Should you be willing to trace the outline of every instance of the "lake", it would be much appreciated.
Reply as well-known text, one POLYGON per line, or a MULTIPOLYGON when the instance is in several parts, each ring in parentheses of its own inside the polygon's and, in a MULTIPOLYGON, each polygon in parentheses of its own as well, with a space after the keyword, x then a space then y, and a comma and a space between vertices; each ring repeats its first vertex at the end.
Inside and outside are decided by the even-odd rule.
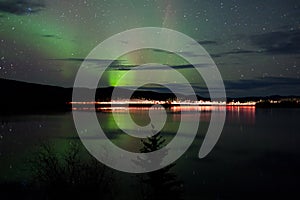
MULTIPOLYGON (((210 121, 212 107, 205 107, 201 109, 200 123, 197 136, 193 143, 185 154, 175 162, 175 166, 170 169, 170 173, 174 174, 182 190, 180 195, 185 199, 243 199, 280 197, 284 198, 298 195, 300 172, 300 109, 293 109, 242 107, 234 106, 226 108, 226 121, 222 134, 213 150, 203 159, 198 159, 198 153, 210 121)), ((6 115, 0 117, 0 184, 19 183, 27 188, 31 179, 31 173, 28 169, 28 162, 41 143, 52 143, 56 151, 62 154, 69 144, 75 141, 79 141, 71 112, 59 113, 28 115, 6 115)), ((129 131, 131 127, 126 127, 126 120, 120 110, 116 115, 116 119, 113 118, 112 114, 109 110, 104 112, 97 112, 98 121, 106 134, 115 144, 123 148, 137 153, 143 146, 140 139, 133 138, 119 131, 117 124, 122 123, 129 131)), ((114 195, 115 199, 138 198, 138 190, 136 186, 139 185, 137 175, 120 172, 113 170, 114 187, 110 189, 119 191, 114 195)), ((189 120, 200 120, 192 117, 195 110, 180 112, 168 109, 167 116, 167 121, 160 135, 168 142, 172 140, 177 131, 181 115, 187 115, 189 120)), ((130 111, 132 117, 140 126, 149 124, 148 110, 139 108, 130 111)), ((84 152, 83 157, 88 154, 81 145, 84 152)), ((186 127, 187 132, 189 127, 186 127)))

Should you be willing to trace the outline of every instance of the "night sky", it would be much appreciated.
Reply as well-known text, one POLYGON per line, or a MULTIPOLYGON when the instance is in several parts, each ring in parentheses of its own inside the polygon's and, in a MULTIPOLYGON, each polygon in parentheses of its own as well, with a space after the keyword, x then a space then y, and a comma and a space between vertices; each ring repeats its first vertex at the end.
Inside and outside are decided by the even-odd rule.
MULTIPOLYGON (((197 40, 210 54, 219 68, 224 80, 228 96, 289 95, 300 95, 300 0, 228 0, 224 1, 218 0, 103 0, 46 0, 42 1, 34 0, 0 0, 0 78, 67 87, 72 87, 77 71, 83 60, 94 47, 112 35, 129 29, 141 27, 163 27, 177 30, 197 40)), ((153 60, 174 66, 185 66, 184 62, 174 56, 153 51, 151 52, 136 52, 122 57, 116 62, 118 66, 133 66, 142 64, 149 60, 153 60)), ((112 79, 125 72, 115 68, 109 74, 108 83, 113 83, 112 79)), ((178 70, 188 70, 182 67, 178 70)), ((188 76, 188 72, 183 72, 188 76)))

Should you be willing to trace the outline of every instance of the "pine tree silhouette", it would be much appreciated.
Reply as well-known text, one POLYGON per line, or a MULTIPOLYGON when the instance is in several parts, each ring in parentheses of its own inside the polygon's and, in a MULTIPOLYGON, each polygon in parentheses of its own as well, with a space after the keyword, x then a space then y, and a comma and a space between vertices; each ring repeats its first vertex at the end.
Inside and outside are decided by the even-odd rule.
MULTIPOLYGON (((176 164, 172 164, 161 169, 156 171, 147 173, 141 176, 142 188, 142 199, 148 200, 161 199, 168 199, 177 200, 182 199, 183 187, 183 182, 179 180, 175 173, 170 171, 176 164)), ((143 146, 140 152, 142 153, 146 153, 158 150, 163 147, 166 140, 162 137, 160 133, 141 141, 143 146)), ((156 162, 161 162, 163 158, 157 158, 156 162)), ((167 149, 165 153, 167 155, 167 149)))

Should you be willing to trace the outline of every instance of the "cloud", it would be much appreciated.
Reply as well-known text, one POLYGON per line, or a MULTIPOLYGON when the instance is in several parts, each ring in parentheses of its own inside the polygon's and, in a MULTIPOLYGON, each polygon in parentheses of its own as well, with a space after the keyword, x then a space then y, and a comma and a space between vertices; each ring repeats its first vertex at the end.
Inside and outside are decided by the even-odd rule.
POLYGON ((300 95, 300 79, 295 78, 275 77, 267 77, 263 78, 260 78, 249 80, 224 81, 227 93, 230 95, 237 96, 242 96, 261 95, 263 96, 276 94, 289 95, 300 95))
POLYGON ((49 34, 40 35, 43 37, 48 38, 63 39, 62 38, 56 35, 50 34, 49 34))
POLYGON ((101 59, 94 59, 78 58, 59 58, 55 59, 51 59, 51 60, 64 61, 80 62, 86 61, 84 62, 102 63, 100 64, 114 62, 117 60, 101 59))
MULTIPOLYGON (((291 95, 296 96, 300 96, 300 79, 295 78, 273 77, 266 77, 264 78, 260 78, 245 80, 224 80, 224 84, 226 89, 226 93, 227 97, 240 97, 259 96, 263 96, 280 95, 289 96, 291 95)), ((197 83, 190 83, 194 89, 195 93, 203 97, 209 97, 208 88, 202 83, 197 83)), ((166 87, 176 87, 178 92, 186 95, 188 90, 189 86, 185 84, 167 84, 166 87)), ((151 85, 141 89, 146 89, 154 91, 162 92, 166 92, 163 87, 152 87, 151 85)), ((212 91, 217 92, 220 90, 216 88, 211 88, 212 91)))
POLYGON ((41 11, 45 6, 44 0, 30 0, 32 1, 24 0, 0 0, 0 12, 13 13, 11 14, 22 15, 31 13, 35 13, 41 11))
POLYGON ((295 78, 275 77, 266 77, 264 78, 260 78, 251 80, 247 80, 229 81, 225 81, 225 83, 228 89, 252 89, 264 87, 274 86, 293 85, 294 87, 298 86, 299 88, 300 84, 300 79, 295 78))
POLYGON ((173 54, 175 53, 171 52, 159 49, 151 49, 151 51, 160 53, 173 54))
POLYGON ((190 57, 190 58, 202 56, 205 57, 209 56, 207 55, 199 55, 198 52, 194 53, 196 52, 193 52, 189 51, 191 52, 186 51, 184 52, 176 52, 176 53, 185 57, 190 57))
MULTIPOLYGON (((125 60, 119 60, 99 59, 95 59, 75 58, 58 58, 56 59, 49 59, 52 60, 56 61, 73 62, 86 62, 94 64, 99 64, 94 66, 97 67, 99 67, 99 65, 103 65, 110 64, 110 70, 122 71, 137 70, 162 70, 169 69, 163 66, 154 66, 156 65, 143 66, 143 68, 135 68, 141 65, 125 65, 119 64, 125 60)), ((207 63, 202 63, 200 64, 196 64, 190 65, 192 64, 182 65, 178 65, 170 66, 171 68, 176 69, 188 69, 197 68, 210 67, 214 65, 207 63)))
MULTIPOLYGON (((249 37, 251 44, 255 46, 258 50, 236 49, 234 49, 230 51, 211 54, 212 58, 219 58, 225 56, 231 55, 248 54, 281 54, 285 55, 294 54, 300 54, 300 30, 291 30, 287 31, 279 30, 281 31, 277 31, 260 34, 253 35, 249 36, 249 37)), ((244 34, 243 36, 238 36, 245 38, 244 34)))
POLYGON ((212 57, 216 58, 225 56, 230 55, 247 54, 251 54, 262 53, 262 51, 251 50, 239 49, 233 49, 233 50, 225 52, 218 53, 214 54, 211 54, 212 57))
POLYGON ((201 45, 215 45, 219 44, 215 41, 209 40, 205 40, 203 41, 199 41, 197 42, 201 45))
POLYGON ((124 60, 118 60, 100 59, 95 59, 77 58, 57 58, 55 59, 49 59, 49 60, 65 62, 77 62, 79 63, 86 62, 87 65, 88 63, 88 67, 92 69, 96 69, 100 67, 102 67, 108 65, 110 66, 109 70, 118 70, 119 66, 123 66, 122 65, 118 64, 124 60))
POLYGON ((300 30, 291 30, 287 31, 279 31, 266 33, 250 36, 250 41, 256 46, 262 49, 263 52, 269 54, 299 54, 300 52, 300 30))
POLYGON ((113 66, 113 69, 116 70, 122 70, 126 71, 133 70, 168 70, 171 68, 173 69, 192 69, 205 67, 209 67, 214 66, 211 64, 196 64, 192 65, 181 65, 169 66, 170 68, 166 68, 165 66, 157 66, 153 65, 149 66, 144 66, 141 68, 134 68, 138 66, 133 65, 131 66, 117 65, 113 66))

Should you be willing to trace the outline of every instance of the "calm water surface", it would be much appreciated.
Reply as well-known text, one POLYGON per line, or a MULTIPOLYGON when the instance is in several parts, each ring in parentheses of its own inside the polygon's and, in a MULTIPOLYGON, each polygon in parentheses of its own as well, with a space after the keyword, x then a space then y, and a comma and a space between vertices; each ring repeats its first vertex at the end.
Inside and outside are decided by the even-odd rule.
MULTIPOLYGON (((196 139, 187 152, 177 161, 175 166, 172 170, 183 183, 184 191, 183 195, 184 199, 224 199, 242 198, 263 197, 282 197, 296 194, 299 187, 300 173, 300 109, 256 109, 252 107, 228 107, 226 121, 221 137, 212 152, 205 159, 199 159, 197 155, 210 121, 211 112, 209 108, 202 108, 200 125, 196 139)), ((63 151, 71 141, 78 141, 78 136, 74 126, 71 112, 69 113, 34 115, 13 115, 0 117, 0 182, 27 182, 30 178, 26 162, 41 143, 50 142, 54 144, 57 151, 63 151)), ((98 112, 98 119, 107 136, 117 145, 128 150, 138 152, 142 146, 139 139, 134 139, 119 131, 117 123, 122 123, 129 131, 131 127, 126 127, 126 120, 120 111, 114 121, 111 112, 98 112)), ((188 120, 200 120, 193 118, 193 111, 177 112, 169 110, 166 124, 161 133, 168 143, 176 133, 180 120, 180 114, 188 115, 188 120)), ((134 175, 119 172, 115 172, 119 193, 130 190, 134 193, 133 185, 134 175)), ((139 109, 131 111, 132 118, 140 125, 145 125, 150 122, 146 110, 139 109)))

